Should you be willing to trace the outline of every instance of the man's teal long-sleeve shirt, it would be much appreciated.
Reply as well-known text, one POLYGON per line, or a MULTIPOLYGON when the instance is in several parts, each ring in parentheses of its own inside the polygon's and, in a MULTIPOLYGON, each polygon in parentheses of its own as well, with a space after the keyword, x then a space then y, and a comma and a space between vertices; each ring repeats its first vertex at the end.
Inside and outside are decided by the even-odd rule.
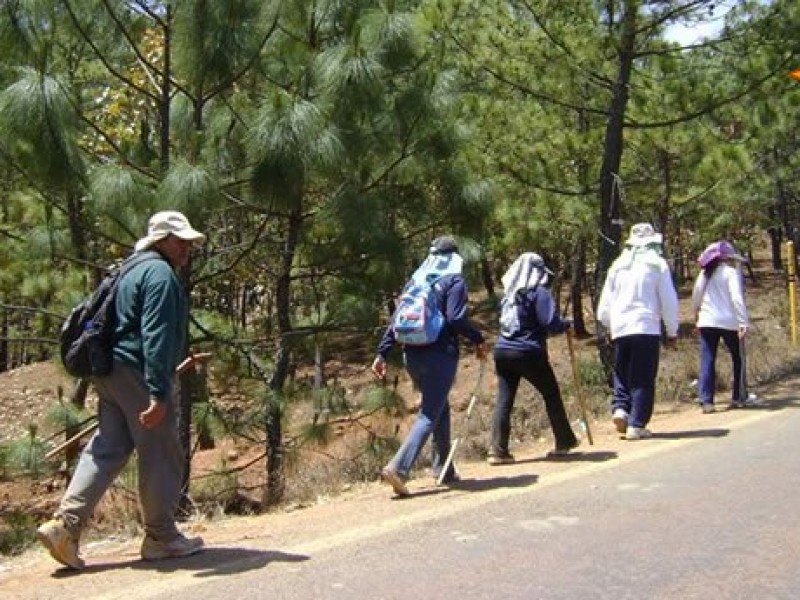
POLYGON ((179 355, 184 351, 187 303, 181 282, 167 260, 157 259, 145 261, 133 267, 119 282, 115 303, 118 319, 115 335, 114 358, 138 369, 143 373, 150 395, 162 401, 170 397, 179 355))

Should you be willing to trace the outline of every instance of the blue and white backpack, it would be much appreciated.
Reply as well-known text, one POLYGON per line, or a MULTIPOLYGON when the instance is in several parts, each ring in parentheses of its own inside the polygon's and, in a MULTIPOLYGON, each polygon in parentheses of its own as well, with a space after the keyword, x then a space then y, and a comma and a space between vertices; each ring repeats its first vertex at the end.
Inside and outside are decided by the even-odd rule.
POLYGON ((423 346, 432 344, 437 340, 444 326, 446 320, 441 308, 440 288, 436 280, 429 282, 419 283, 412 279, 406 285, 399 299, 398 305, 392 318, 392 327, 395 334, 395 339, 400 343, 411 346, 423 346))

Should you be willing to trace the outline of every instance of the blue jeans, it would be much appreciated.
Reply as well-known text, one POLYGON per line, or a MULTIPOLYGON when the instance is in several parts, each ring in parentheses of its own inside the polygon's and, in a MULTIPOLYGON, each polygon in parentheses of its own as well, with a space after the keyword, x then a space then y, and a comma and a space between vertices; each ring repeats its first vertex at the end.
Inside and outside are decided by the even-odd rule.
POLYGON ((644 427, 648 424, 653 412, 655 395, 655 382, 658 369, 660 346, 660 336, 643 334, 619 337, 614 342, 614 362, 612 411, 619 407, 629 414, 628 425, 636 427, 644 427))
MULTIPOLYGON (((428 438, 432 433, 432 468, 434 476, 438 478, 450 449, 450 411, 448 395, 455 378, 458 362, 458 354, 451 351, 444 352, 440 349, 423 347, 424 348, 407 348, 404 354, 406 368, 416 387, 421 390, 422 398, 421 407, 414 423, 402 444, 388 466, 405 477, 408 476, 421 450, 428 438)), ((445 481, 455 473, 451 464, 450 471, 445 477, 445 481)))
POLYGON ((699 401, 704 404, 713 404, 716 385, 716 377, 715 364, 719 342, 721 338, 731 355, 733 376, 732 401, 736 402, 747 399, 739 397, 742 385, 742 359, 740 351, 738 332, 734 330, 707 327, 703 327, 699 329, 700 339, 700 357, 698 391, 699 401))

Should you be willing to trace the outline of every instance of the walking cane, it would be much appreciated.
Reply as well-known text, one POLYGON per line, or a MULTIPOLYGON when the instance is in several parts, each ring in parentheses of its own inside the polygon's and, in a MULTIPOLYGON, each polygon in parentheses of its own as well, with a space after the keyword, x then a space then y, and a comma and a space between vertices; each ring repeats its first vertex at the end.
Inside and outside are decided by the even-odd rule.
POLYGON ((739 337, 739 347, 741 363, 740 376, 740 390, 739 403, 745 407, 758 404, 758 399, 756 395, 749 392, 747 381, 747 369, 746 346, 744 337, 739 337))
POLYGON ((583 395, 576 357, 573 345, 573 336, 571 328, 566 331, 567 342, 574 381, 582 417, 583 422, 586 428, 587 439, 590 445, 593 445, 593 439, 588 419, 587 412, 583 395))
MULTIPOLYGON (((99 420, 83 429, 55 448, 46 453, 44 458, 47 460, 55 456, 78 441, 86 435, 97 429, 99 425, 99 420)), ((176 369, 176 374, 181 374, 190 368, 196 362, 204 361, 210 359, 211 353, 199 353, 197 354, 191 354, 178 365, 176 369)))
POLYGON ((466 412, 464 427, 464 434, 452 441, 447 458, 437 480, 437 485, 442 485, 451 464, 457 448, 462 439, 466 437, 470 417, 475 404, 478 398, 478 394, 481 387, 484 370, 485 361, 481 361, 477 381, 471 394, 469 403, 466 412))

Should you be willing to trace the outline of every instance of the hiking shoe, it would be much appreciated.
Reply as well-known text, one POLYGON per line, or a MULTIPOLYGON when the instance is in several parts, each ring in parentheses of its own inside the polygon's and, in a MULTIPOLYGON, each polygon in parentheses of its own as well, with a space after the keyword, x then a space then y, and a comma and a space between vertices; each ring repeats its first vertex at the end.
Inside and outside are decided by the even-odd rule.
POLYGON ((152 561, 189 556, 201 551, 204 547, 204 540, 200 537, 187 537, 182 534, 178 534, 178 536, 167 542, 157 540, 149 535, 144 538, 140 552, 142 559, 152 561))
POLYGON ((702 413, 704 414, 708 414, 715 413, 716 410, 714 404, 710 403, 703 403, 702 406, 702 413))
POLYGON ((618 408, 614 410, 612 417, 612 421, 618 433, 625 434, 628 426, 628 421, 629 415, 624 409, 618 408))
POLYGON ((758 406, 760 402, 757 395, 753 393, 749 393, 746 400, 735 400, 730 403, 728 407, 730 409, 738 409, 751 407, 758 406))
POLYGON ((406 478, 398 472, 386 466, 381 472, 382 479, 392 487, 396 495, 401 496, 408 496, 409 492, 405 484, 406 482, 406 478))
POLYGON ((570 445, 564 446, 557 446, 552 450, 547 453, 547 457, 558 457, 568 455, 572 450, 576 448, 580 445, 580 441, 576 440, 575 442, 570 445))
POLYGON ((642 427, 628 426, 626 430, 625 437, 626 440, 636 440, 647 439, 652 437, 652 432, 646 428, 642 427))
POLYGON ((493 466, 497 466, 513 464, 515 463, 515 459, 513 455, 509 454, 503 455, 489 455, 487 459, 488 464, 493 466))
POLYGON ((439 486, 449 487, 450 486, 457 486, 461 481, 461 476, 457 472, 453 472, 450 476, 444 478, 440 484, 438 476, 436 478, 436 485, 439 486))
POLYGON ((46 522, 39 527, 36 532, 38 540, 46 547, 50 554, 55 560, 68 567, 78 570, 84 568, 85 564, 84 560, 79 556, 78 549, 78 541, 68 531, 61 518, 56 518, 46 522))

